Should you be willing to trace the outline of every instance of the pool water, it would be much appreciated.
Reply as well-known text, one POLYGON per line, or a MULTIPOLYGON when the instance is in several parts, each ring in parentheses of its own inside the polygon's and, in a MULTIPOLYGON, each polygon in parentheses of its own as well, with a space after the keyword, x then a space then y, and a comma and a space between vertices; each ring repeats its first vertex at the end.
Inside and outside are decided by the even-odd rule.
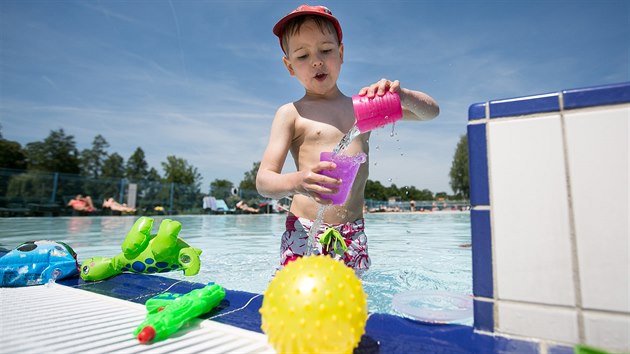
MULTIPOLYGON (((467 295, 472 293, 472 266, 470 226, 469 212, 435 212, 431 213, 372 213, 365 216, 371 267, 361 278, 368 297, 368 310, 372 312, 396 314, 391 305, 392 297, 398 293, 413 290, 435 290, 467 295)), ((263 293, 272 277, 279 259, 280 236, 284 230, 285 215, 272 214, 268 215, 207 215, 171 216, 183 224, 180 235, 187 243, 203 250, 201 257, 202 268, 198 276, 186 277, 180 272, 162 273, 163 276, 200 283, 215 282, 229 289, 258 293, 263 293)), ((48 239, 67 242, 77 253, 79 261, 95 256, 111 257, 121 252, 120 246, 130 228, 137 218, 132 216, 108 217, 9 218, 0 218, 0 246, 11 250, 23 241, 48 239)), ((163 217, 158 217, 154 224, 154 233, 163 217)))

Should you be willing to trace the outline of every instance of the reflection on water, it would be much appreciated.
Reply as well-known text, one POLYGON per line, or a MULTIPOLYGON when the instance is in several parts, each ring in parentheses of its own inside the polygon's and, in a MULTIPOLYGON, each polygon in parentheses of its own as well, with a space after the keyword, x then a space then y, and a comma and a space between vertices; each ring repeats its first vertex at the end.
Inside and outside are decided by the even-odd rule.
MULTIPOLYGON (((370 270, 363 275, 363 282, 368 298, 369 312, 394 313, 390 301, 396 293, 409 290, 438 290, 466 294, 472 294, 471 248, 459 246, 470 243, 470 219, 468 213, 375 213, 366 215, 366 231, 372 263, 370 270)), ((264 292, 279 260, 280 237, 284 229, 284 215, 198 215, 196 216, 172 216, 183 224, 180 238, 203 251, 201 256, 202 268, 200 274, 185 278, 181 272, 164 273, 163 276, 203 283, 213 281, 229 289, 260 293, 264 292)), ((48 239, 67 242, 77 252, 79 261, 94 256, 111 257, 121 252, 121 245, 128 231, 137 218, 132 216, 109 217, 10 218, 0 218, 0 246, 11 249, 23 241, 48 239)), ((157 232, 160 221, 165 217, 156 217, 153 232, 157 232)))

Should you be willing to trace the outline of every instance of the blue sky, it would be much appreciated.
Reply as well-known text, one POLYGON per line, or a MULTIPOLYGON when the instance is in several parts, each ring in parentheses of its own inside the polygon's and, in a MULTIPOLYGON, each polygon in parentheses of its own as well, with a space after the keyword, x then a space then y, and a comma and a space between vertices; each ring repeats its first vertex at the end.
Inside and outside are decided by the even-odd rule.
MULTIPOLYGON (((224 178, 238 184, 254 162, 261 159, 276 108, 303 95, 303 89, 281 64, 282 53, 271 28, 282 16, 304 2, 300 1, 167 1, 28 1, 4 0, 0 2, 0 121, 3 137, 23 144, 44 139, 50 131, 62 128, 74 137, 79 149, 89 148, 96 134, 102 134, 110 144, 109 153, 118 152, 126 161, 137 147, 144 149, 148 164, 163 174, 161 164, 169 154, 182 158, 197 168, 204 178, 202 188, 206 192, 211 181, 224 178)), ((370 179, 400 186, 411 185, 451 193, 448 175, 458 138, 466 132, 468 105, 488 100, 531 95, 567 89, 630 81, 630 1, 567 1, 356 1, 322 1, 340 21, 344 33, 345 61, 338 84, 346 96, 381 78, 399 79, 403 86, 431 94, 441 106, 441 115, 431 122, 400 122, 372 133, 370 179)), ((288 160, 284 170, 294 170, 292 161, 288 160)))

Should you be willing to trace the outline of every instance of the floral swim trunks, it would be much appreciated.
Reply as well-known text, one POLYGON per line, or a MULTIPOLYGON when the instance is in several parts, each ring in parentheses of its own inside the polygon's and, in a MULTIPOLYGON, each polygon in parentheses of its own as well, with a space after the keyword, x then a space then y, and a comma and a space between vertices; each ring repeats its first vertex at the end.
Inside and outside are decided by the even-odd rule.
MULTIPOLYGON (((370 265, 370 260, 368 255, 367 238, 364 231, 364 219, 359 219, 355 221, 342 224, 330 224, 322 223, 319 228, 315 237, 315 243, 316 247, 311 253, 316 255, 320 254, 327 255, 339 260, 343 260, 346 265, 356 270, 367 270, 370 265)), ((280 253, 281 253, 280 269, 291 261, 303 256, 306 252, 308 238, 308 234, 313 224, 312 220, 302 218, 292 215, 288 215, 286 221, 286 230, 282 236, 280 253)))

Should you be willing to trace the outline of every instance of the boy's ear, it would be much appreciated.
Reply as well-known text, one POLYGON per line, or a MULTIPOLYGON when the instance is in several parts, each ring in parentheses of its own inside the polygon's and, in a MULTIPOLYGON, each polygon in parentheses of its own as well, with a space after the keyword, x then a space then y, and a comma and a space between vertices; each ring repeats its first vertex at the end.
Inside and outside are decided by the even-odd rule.
POLYGON ((285 55, 282 59, 283 63, 287 69, 290 75, 293 76, 295 74, 291 64, 289 60, 285 55))

